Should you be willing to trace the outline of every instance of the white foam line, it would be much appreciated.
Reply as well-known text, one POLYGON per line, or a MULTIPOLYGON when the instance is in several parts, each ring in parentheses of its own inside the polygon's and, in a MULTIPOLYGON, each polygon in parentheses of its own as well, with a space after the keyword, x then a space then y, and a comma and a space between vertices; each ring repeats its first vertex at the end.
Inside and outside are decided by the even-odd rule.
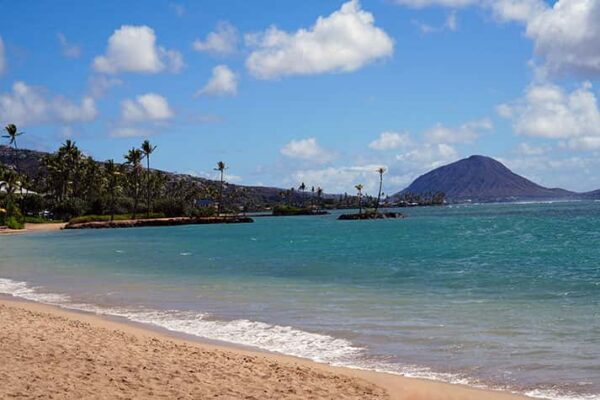
MULTIPOLYGON (((183 333, 208 339, 255 347, 261 349, 304 358, 337 366, 388 373, 409 377, 471 386, 486 389, 509 390, 505 388, 491 388, 460 374, 438 373, 425 367, 413 366, 403 366, 395 364, 361 361, 366 349, 353 345, 350 341, 321 334, 307 332, 287 326, 272 325, 243 319, 230 321, 212 320, 208 314, 177 311, 159 311, 155 310, 99 307, 91 304, 73 303, 68 295, 40 292, 39 288, 29 286, 26 282, 22 282, 0 278, 0 293, 46 304, 103 315, 122 317, 134 322, 154 325, 175 332, 183 333)), ((600 400, 599 395, 573 395, 550 390, 532 390, 524 394, 528 396, 546 400, 600 400)))

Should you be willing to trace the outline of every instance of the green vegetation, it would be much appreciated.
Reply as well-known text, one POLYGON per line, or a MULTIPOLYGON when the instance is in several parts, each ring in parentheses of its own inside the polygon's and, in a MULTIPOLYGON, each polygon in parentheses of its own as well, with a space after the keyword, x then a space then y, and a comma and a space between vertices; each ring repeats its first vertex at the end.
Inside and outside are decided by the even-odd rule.
POLYGON ((306 215, 311 215, 319 213, 314 208, 308 207, 299 207, 287 205, 278 205, 273 208, 273 216, 285 216, 306 215))
POLYGON ((139 148, 133 147, 124 156, 123 163, 113 160, 98 162, 80 150, 74 141, 66 140, 54 153, 37 155, 35 159, 27 158, 27 154, 36 153, 28 150, 19 150, 17 140, 22 134, 13 123, 5 127, 6 134, 1 137, 8 139, 8 147, 3 147, 2 160, 7 164, 0 164, 0 225, 22 226, 26 222, 66 221, 88 216, 81 221, 111 220, 125 218, 137 219, 144 214, 146 219, 156 215, 168 217, 228 215, 272 209, 274 215, 305 215, 318 214, 327 209, 359 207, 359 214, 374 212, 378 214, 380 206, 393 206, 436 205, 445 203, 443 193, 419 195, 406 194, 394 203, 383 197, 383 176, 386 171, 383 167, 376 170, 379 178, 379 189, 376 197, 369 195, 362 184, 356 184, 356 195, 345 194, 337 196, 325 195, 322 187, 308 186, 302 181, 298 187, 274 193, 272 188, 230 186, 225 180, 226 163, 220 160, 214 169, 219 175, 217 181, 169 173, 151 169, 150 159, 158 148, 145 139, 139 148))
POLYGON ((45 155, 39 162, 39 170, 22 175, 18 167, 19 156, 16 138, 23 134, 14 124, 6 125, 6 137, 14 155, 11 166, 0 164, 0 224, 22 227, 25 222, 38 223, 53 221, 70 221, 85 222, 140 218, 140 214, 147 218, 188 216, 192 217, 213 216, 216 211, 214 206, 198 206, 200 199, 219 206, 219 213, 236 214, 240 211, 239 203, 244 203, 244 211, 248 206, 247 194, 243 188, 228 191, 224 176, 225 162, 219 162, 217 168, 220 172, 220 182, 203 181, 187 176, 167 176, 164 172, 151 170, 150 157, 158 149, 147 140, 142 143, 140 148, 131 148, 124 157, 122 165, 112 160, 98 162, 83 153, 73 140, 67 140, 53 153, 45 155))
MULTIPOLYGON (((78 223, 97 222, 119 220, 126 220, 135 219, 132 214, 121 214, 117 215, 88 215, 77 217, 71 218, 68 222, 73 224, 78 223)), ((163 218, 167 217, 162 213, 151 213, 138 218, 139 219, 163 218)))

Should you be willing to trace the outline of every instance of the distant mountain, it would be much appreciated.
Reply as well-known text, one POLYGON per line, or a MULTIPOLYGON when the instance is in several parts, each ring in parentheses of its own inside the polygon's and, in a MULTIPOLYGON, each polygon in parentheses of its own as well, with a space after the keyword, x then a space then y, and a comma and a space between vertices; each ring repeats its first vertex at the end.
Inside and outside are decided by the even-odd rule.
POLYGON ((409 187, 393 196, 398 197, 406 193, 421 194, 432 192, 443 192, 448 200, 455 202, 466 201, 475 201, 484 202, 503 201, 580 198, 580 194, 557 188, 546 188, 514 173, 501 163, 489 157, 474 155, 468 158, 437 168, 419 177, 409 187))

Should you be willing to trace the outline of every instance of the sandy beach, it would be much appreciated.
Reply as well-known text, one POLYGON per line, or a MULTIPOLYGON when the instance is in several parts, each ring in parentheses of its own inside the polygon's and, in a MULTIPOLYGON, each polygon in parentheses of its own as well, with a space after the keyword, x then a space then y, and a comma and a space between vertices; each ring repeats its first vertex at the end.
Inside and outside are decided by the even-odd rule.
POLYGON ((0 398, 78 398, 259 399, 376 399, 431 400, 516 400, 525 398, 514 395, 380 373, 333 367, 296 358, 186 340, 132 324, 118 322, 91 314, 67 311, 57 307, 3 298, 0 302, 0 360, 0 398))
POLYGON ((38 232, 57 231, 63 229, 67 223, 40 223, 42 224, 25 223, 25 228, 20 230, 6 229, 0 229, 0 235, 23 234, 25 233, 38 232))

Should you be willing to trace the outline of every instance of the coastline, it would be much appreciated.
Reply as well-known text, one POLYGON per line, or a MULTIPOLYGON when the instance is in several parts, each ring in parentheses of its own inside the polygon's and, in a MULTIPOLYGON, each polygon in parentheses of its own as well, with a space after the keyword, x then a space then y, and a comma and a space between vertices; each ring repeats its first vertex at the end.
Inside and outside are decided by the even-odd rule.
POLYGON ((34 392, 44 394, 45 384, 52 382, 52 390, 67 390, 61 394, 69 399, 86 395, 75 388, 83 386, 90 391, 93 386, 102 391, 115 390, 114 395, 132 396, 169 397, 177 393, 188 398, 192 392, 205 396, 217 394, 225 398, 239 398, 235 394, 258 398, 314 398, 418 400, 524 400, 528 397, 513 394, 384 373, 331 366, 304 359, 210 342, 156 329, 143 325, 5 296, 0 296, 0 339, 18 335, 17 345, 0 346, 3 359, 9 359, 3 372, 0 366, 0 377, 12 383, 5 389, 13 393, 34 392), (53 368, 48 368, 36 361, 35 350, 40 354, 54 353, 53 368), (17 360, 20 380, 11 375, 16 366, 11 364, 10 360, 17 360), (104 343, 111 351, 93 346, 94 340, 104 343), (174 386, 161 381, 169 377, 178 382, 174 386), (117 383, 111 375, 112 370, 119 370, 117 383), (156 359, 153 354, 169 358, 170 362, 156 359), (206 368, 198 370, 193 366, 202 363, 206 368), (101 353, 102 360, 96 359, 97 352, 101 353), (83 353, 88 354, 87 359, 81 357, 83 353), (62 348, 63 355, 56 354, 62 348), (36 330, 32 325, 39 325, 36 330))
POLYGON ((45 232, 58 231, 64 229, 66 223, 57 222, 59 223, 42 223, 40 224, 26 223, 24 229, 0 229, 0 235, 8 235, 23 234, 37 232, 45 232))

